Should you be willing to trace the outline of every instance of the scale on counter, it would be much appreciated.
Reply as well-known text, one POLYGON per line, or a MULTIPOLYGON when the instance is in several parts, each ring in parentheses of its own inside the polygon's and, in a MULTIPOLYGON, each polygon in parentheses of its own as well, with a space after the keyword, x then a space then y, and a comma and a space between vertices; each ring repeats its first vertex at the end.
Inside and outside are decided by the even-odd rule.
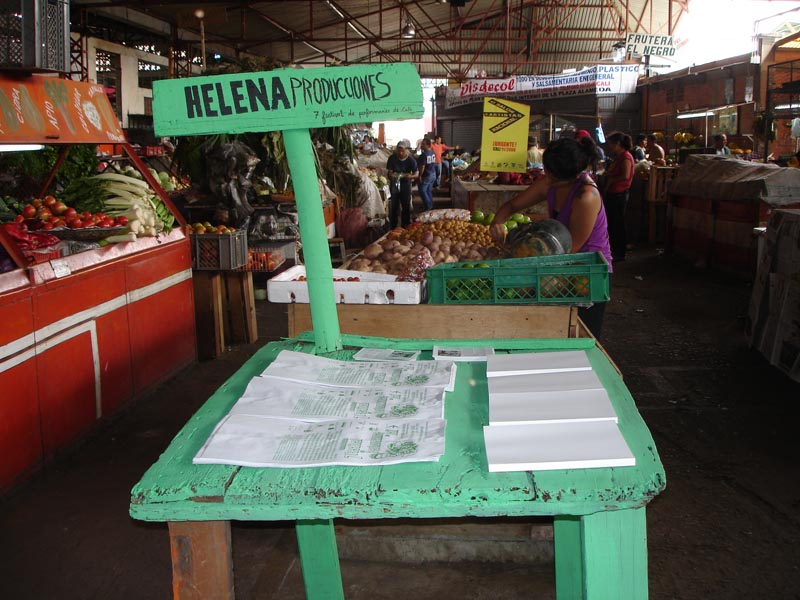
POLYGON ((292 203, 281 203, 273 206, 263 207, 257 207, 248 232, 248 238, 255 240, 282 241, 291 241, 299 238, 299 231, 296 205, 292 203))

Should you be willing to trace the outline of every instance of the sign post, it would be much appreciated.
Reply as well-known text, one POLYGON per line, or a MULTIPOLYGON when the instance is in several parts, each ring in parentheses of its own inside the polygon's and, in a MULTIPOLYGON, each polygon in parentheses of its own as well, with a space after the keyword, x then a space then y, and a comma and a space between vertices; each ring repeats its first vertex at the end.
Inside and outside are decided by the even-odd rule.
POLYGON ((318 352, 327 352, 342 348, 333 283, 333 276, 314 156, 308 129, 366 122, 422 118, 424 110, 420 77, 411 63, 386 64, 308 69, 282 69, 271 71, 156 81, 153 85, 153 112, 155 133, 159 136, 205 135, 227 133, 282 131, 295 192, 301 238, 303 243, 315 345, 318 352))

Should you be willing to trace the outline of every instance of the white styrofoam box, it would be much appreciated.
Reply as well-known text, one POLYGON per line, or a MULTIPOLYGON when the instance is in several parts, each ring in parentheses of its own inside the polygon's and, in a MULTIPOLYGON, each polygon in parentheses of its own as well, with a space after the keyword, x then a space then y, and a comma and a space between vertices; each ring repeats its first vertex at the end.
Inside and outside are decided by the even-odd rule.
MULTIPOLYGON (((338 269, 333 269, 333 278, 359 277, 360 281, 338 282, 334 280, 334 292, 337 303, 356 304, 420 304, 424 299, 426 289, 425 282, 413 282, 397 281, 395 275, 338 269)), ((270 279, 267 283, 268 301, 275 303, 309 303, 307 281, 295 281, 298 277, 306 275, 304 264, 292 267, 270 279)))

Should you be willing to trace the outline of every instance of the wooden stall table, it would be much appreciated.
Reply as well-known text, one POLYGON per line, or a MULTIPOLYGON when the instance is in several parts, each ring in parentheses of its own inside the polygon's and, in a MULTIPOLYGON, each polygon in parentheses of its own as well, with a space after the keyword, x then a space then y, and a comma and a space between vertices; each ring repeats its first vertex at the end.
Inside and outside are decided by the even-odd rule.
MULTIPOLYGON (((577 316, 577 307, 566 305, 541 306, 527 305, 489 305, 393 304, 389 305, 369 304, 338 304, 337 308, 340 330, 344 333, 359 335, 378 335, 395 338, 413 338, 424 332, 426 336, 439 339, 450 339, 468 337, 484 339, 525 338, 552 338, 585 337, 582 333, 584 329, 577 316)), ((293 303, 288 306, 288 331, 290 338, 312 329, 310 305, 301 303, 293 303)))
MULTIPOLYGON (((620 430, 637 460, 635 467, 489 473, 481 428, 488 423, 487 380, 483 363, 460 363, 454 391, 448 394, 444 405, 447 422, 445 453, 438 462, 409 463, 387 466, 299 468, 251 468, 221 465, 192 465, 192 458, 243 392, 250 379, 260 373, 284 349, 312 352, 314 345, 311 333, 298 338, 271 343, 260 350, 204 404, 132 491, 130 514, 137 520, 168 522, 173 566, 174 599, 234 599, 230 520, 295 522, 307 598, 344 598, 332 519, 441 518, 511 516, 553 516, 558 599, 626 600, 648 598, 645 506, 665 487, 665 474, 651 436, 619 375, 592 339, 492 340, 493 348, 538 351, 585 349, 593 368, 607 390, 618 417, 620 430)), ((476 340, 406 340, 342 335, 343 349, 325 355, 346 360, 360 347, 386 347, 423 350, 422 359, 429 359, 433 344, 476 344, 476 340)))

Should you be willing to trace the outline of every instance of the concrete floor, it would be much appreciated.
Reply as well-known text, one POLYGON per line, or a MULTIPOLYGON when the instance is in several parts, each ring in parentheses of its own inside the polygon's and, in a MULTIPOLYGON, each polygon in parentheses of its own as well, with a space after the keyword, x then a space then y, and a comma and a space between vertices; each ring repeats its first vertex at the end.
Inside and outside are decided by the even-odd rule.
MULTIPOLYGON (((800 442, 796 432, 800 401, 800 386, 769 366, 762 357, 746 347, 741 325, 749 300, 749 286, 741 281, 693 269, 676 259, 644 248, 616 267, 602 342, 621 370, 654 437, 667 472, 667 490, 648 507, 650 597, 659 600, 799 599, 800 591, 800 480, 797 476, 800 442)), ((258 346, 236 346, 221 358, 189 368, 54 462, 0 502, 0 599, 117 600, 171 598, 171 569, 166 526, 132 521, 128 516, 129 490, 196 409, 258 346)), ((423 561, 389 560, 380 553, 359 553, 358 531, 343 529, 343 575, 348 599, 482 599, 555 598, 552 565, 546 554, 516 562, 475 545, 492 530, 472 530, 447 532, 451 558, 464 558, 477 547, 481 561, 423 561)), ((293 532, 286 522, 268 525, 233 524, 236 598, 293 600, 304 598, 293 532)), ((286 334, 285 307, 262 302, 258 308, 261 343, 286 334)), ((504 523, 498 544, 519 533, 517 542, 548 547, 547 523, 527 530, 518 523, 504 523)), ((395 533, 416 537, 421 549, 442 542, 442 536, 399 529, 395 533)))

